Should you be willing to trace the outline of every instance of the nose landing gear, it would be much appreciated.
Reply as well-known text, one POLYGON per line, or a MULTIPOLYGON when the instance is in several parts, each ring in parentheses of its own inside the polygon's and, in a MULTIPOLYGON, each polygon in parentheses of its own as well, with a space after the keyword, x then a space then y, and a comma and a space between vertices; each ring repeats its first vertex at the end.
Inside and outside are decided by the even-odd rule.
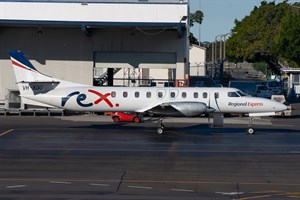
POLYGON ((251 135, 255 134, 255 130, 252 128, 253 122, 253 117, 250 117, 249 120, 248 129, 246 130, 246 134, 251 135))

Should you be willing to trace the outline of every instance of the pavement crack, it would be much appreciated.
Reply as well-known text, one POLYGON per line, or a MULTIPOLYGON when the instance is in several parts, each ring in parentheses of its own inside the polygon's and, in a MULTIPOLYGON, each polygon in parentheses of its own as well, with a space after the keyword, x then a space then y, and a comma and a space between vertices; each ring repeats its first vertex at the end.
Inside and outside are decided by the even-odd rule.
POLYGON ((126 176, 127 171, 124 171, 124 172, 121 177, 120 180, 120 181, 117 188, 116 193, 118 192, 120 188, 123 181, 125 174, 126 176))
POLYGON ((240 199, 240 194, 239 183, 236 184, 237 188, 237 198, 240 199))

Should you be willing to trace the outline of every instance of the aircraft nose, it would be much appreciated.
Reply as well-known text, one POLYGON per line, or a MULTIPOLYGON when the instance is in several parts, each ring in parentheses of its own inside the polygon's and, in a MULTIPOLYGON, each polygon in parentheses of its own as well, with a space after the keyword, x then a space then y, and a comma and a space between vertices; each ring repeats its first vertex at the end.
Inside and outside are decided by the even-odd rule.
POLYGON ((274 107, 273 107, 275 111, 282 111, 287 110, 287 106, 283 104, 278 102, 273 102, 275 103, 274 107))

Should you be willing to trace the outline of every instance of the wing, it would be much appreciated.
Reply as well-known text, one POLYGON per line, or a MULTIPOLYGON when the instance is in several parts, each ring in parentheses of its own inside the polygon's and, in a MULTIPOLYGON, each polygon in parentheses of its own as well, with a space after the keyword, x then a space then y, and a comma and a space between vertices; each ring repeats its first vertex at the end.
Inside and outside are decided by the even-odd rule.
POLYGON ((179 116, 192 117, 197 116, 210 112, 214 112, 214 109, 207 107, 208 106, 204 103, 200 102, 167 102, 169 103, 164 103, 156 106, 146 111, 147 112, 149 113, 162 115, 169 116, 179 116))

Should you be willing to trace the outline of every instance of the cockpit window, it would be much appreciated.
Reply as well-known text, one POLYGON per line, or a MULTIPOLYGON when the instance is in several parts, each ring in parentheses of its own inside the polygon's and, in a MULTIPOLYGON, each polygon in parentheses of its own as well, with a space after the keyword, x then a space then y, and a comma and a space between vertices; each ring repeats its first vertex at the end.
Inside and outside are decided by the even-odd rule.
POLYGON ((228 97, 240 97, 240 95, 235 92, 228 92, 228 97))
POLYGON ((238 93, 241 97, 244 96, 249 96, 249 95, 241 91, 237 91, 236 93, 238 93))

